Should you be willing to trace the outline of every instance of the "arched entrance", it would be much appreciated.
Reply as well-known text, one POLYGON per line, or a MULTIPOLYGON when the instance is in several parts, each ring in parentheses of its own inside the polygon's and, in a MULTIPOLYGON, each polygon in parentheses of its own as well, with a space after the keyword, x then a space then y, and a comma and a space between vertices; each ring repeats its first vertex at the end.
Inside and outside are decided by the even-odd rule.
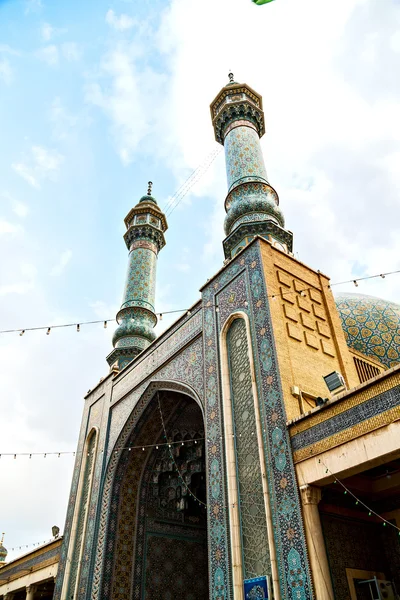
POLYGON ((204 600, 208 598, 208 571, 204 427, 202 411, 197 403, 187 395, 176 391, 156 392, 130 436, 122 451, 114 481, 106 547, 106 558, 101 597, 116 600, 184 600, 204 600))

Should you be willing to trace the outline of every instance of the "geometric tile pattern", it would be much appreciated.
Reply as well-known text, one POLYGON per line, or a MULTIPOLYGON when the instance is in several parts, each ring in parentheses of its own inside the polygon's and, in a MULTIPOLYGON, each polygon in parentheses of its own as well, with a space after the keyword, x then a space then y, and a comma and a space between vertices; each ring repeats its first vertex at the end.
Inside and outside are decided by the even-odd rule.
MULTIPOLYGON (((171 382, 180 382, 185 384, 185 388, 189 387, 196 392, 201 402, 202 401, 203 391, 203 364, 202 360, 203 354, 202 340, 198 337, 182 351, 175 356, 172 360, 168 361, 156 371, 151 378, 146 377, 143 382, 135 386, 133 391, 120 403, 113 407, 111 418, 111 430, 109 436, 109 444, 107 456, 109 456, 120 433, 137 402, 142 398, 143 394, 147 394, 150 387, 153 387, 156 381, 171 382)), ((168 386, 170 389, 171 383, 168 386)))
POLYGON ((217 141, 224 146, 228 189, 228 195, 225 202, 226 216, 224 226, 226 237, 223 244, 225 257, 230 258, 237 252, 240 244, 247 245, 249 228, 256 235, 266 236, 271 233, 270 223, 274 223, 274 230, 279 240, 286 242, 287 233, 283 230, 284 220, 276 191, 269 185, 260 143, 260 138, 265 131, 261 97, 246 85, 237 84, 232 81, 220 91, 220 93, 211 105, 212 120, 217 141))
MULTIPOLYGON (((204 470, 205 466, 204 441, 200 439, 199 443, 187 442, 184 447, 175 446, 172 452, 175 459, 171 460, 171 450, 166 447, 153 449, 141 481, 137 519, 135 547, 135 563, 132 600, 139 600, 145 596, 167 597, 174 590, 177 597, 187 597, 196 600, 204 600, 208 595, 206 524, 206 512, 203 506, 198 504, 188 493, 177 474, 177 468, 188 487, 195 495, 205 501, 204 470)), ((204 438, 204 426, 201 410, 194 401, 186 398, 176 409, 166 425, 168 439, 178 440, 204 438)), ((164 404, 164 393, 159 396, 163 413, 165 413, 164 404)))
MULTIPOLYGON (((90 596, 91 600, 95 598, 105 598, 104 577, 110 577, 110 571, 112 564, 113 545, 108 533, 116 529, 117 508, 115 501, 116 490, 114 483, 116 477, 122 478, 124 468, 118 452, 112 453, 103 477, 103 485, 100 512, 96 535, 96 546, 94 550, 94 568, 92 578, 92 584, 90 596), (119 475, 117 475, 117 468, 120 468, 119 475)), ((113 447, 117 449, 121 447, 125 448, 134 445, 144 444, 144 438, 140 437, 139 423, 145 423, 147 427, 151 426, 142 417, 152 398, 158 386, 162 389, 165 384, 161 378, 160 383, 155 382, 147 387, 146 393, 142 393, 135 405, 130 415, 122 429, 121 433, 113 447), (137 436, 134 444, 130 436, 137 436)), ((190 396, 190 388, 179 384, 168 383, 168 389, 176 389, 190 396)), ((160 430, 159 420, 152 420, 152 426, 156 428, 153 435, 160 430)), ((133 559, 132 552, 125 557, 125 563, 129 571, 129 561, 133 559)), ((184 374, 180 372, 180 380, 185 380, 184 374)), ((106 593, 111 593, 111 587, 108 587, 106 593)), ((139 478, 140 473, 136 470, 135 472, 139 478)), ((136 485, 140 479, 135 479, 136 485)), ((143 457, 139 456, 140 460, 143 461, 143 457)), ((168 407, 165 411, 168 415, 168 407)))
POLYGON ((76 584, 79 571, 81 554, 82 548, 82 544, 84 537, 88 505, 90 499, 89 495, 91 484, 95 455, 96 441, 97 433, 93 431, 87 443, 87 454, 84 461, 85 465, 83 475, 81 495, 79 501, 79 513, 77 517, 76 529, 74 545, 71 553, 70 566, 70 572, 66 594, 66 598, 74 597, 76 584))
POLYGON ((113 336, 113 343, 114 349, 107 358, 110 367, 117 363, 120 369, 124 368, 132 359, 146 348, 156 337, 153 329, 157 322, 157 318, 154 312, 157 258, 159 250, 165 245, 164 232, 167 227, 165 217, 150 194, 151 190, 151 185, 149 191, 130 212, 125 220, 127 231, 124 236, 129 252, 128 270, 122 304, 117 316, 118 325, 113 336))
POLYGON ((359 423, 370 419, 395 407, 400 405, 400 387, 397 386, 357 405, 350 409, 341 413, 334 415, 329 419, 315 425, 306 430, 296 434, 291 439, 292 447, 294 451, 307 447, 344 430, 352 428, 359 423))
MULTIPOLYGON (((132 597, 132 573, 134 558, 135 523, 138 499, 138 492, 144 467, 152 449, 147 448, 144 452, 137 450, 132 451, 124 450, 117 453, 115 457, 116 463, 115 475, 113 479, 109 510, 107 521, 107 527, 103 573, 100 596, 101 599, 124 600, 132 597)), ((153 399, 134 426, 124 447, 152 444, 158 441, 162 431, 156 399, 153 399)), ((176 399, 167 397, 162 400, 168 414, 172 409, 176 399)))
MULTIPOLYGON (((192 531, 189 521, 186 525, 182 519, 184 513, 177 512, 174 504, 164 507, 158 505, 158 498, 154 496, 154 490, 159 492, 158 484, 153 490, 153 483, 155 475, 158 481, 160 470, 164 469, 174 471, 173 465, 166 454, 162 462, 163 451, 148 447, 144 452, 137 450, 130 452, 126 450, 119 453, 117 467, 112 490, 107 532, 106 551, 100 597, 104 600, 108 598, 115 600, 137 599, 142 598, 143 580, 142 566, 147 552, 145 545, 147 525, 146 514, 148 510, 158 524, 158 534, 179 535, 185 537, 188 543, 196 537, 196 531, 192 531), (173 521, 164 533, 160 528, 160 522, 164 520, 173 521), (148 499, 138 508, 142 489, 148 499), (135 576, 133 582, 133 568, 135 564, 135 576)), ((171 438, 177 435, 178 439, 190 431, 189 438, 193 434, 199 436, 203 428, 201 411, 196 403, 175 392, 161 392, 159 396, 163 413, 167 421, 166 426, 171 438)), ((127 442, 127 446, 154 444, 163 442, 162 428, 156 395, 134 427, 127 442)), ((195 490, 192 478, 204 462, 196 459, 191 465, 186 484, 195 490)), ((166 566, 159 564, 155 571, 160 571, 166 566)), ((204 532, 197 541, 204 542, 204 532)), ((196 454, 196 447, 194 447, 194 459, 196 454)), ((181 462, 177 455, 176 462, 181 462)), ((173 489, 172 483, 169 492, 173 489)))
POLYGON ((58 558, 60 551, 60 545, 58 544, 54 549, 54 547, 25 561, 19 560, 18 564, 14 566, 6 567, 8 566, 2 567, 2 575, 7 578, 17 574, 21 571, 35 570, 34 567, 51 559, 58 558))
POLYGON ((338 294, 335 298, 336 304, 342 323, 348 346, 366 355, 376 359, 388 367, 392 367, 400 363, 400 306, 394 303, 370 296, 359 294, 349 294, 338 294))
POLYGON ((282 600, 310 600, 313 594, 297 483, 288 433, 286 426, 286 417, 266 288, 263 271, 259 241, 254 241, 202 290, 203 297, 204 341, 205 353, 206 427, 209 484, 208 511, 210 553, 210 570, 211 600, 224 600, 232 597, 229 539, 229 524, 226 508, 227 503, 225 454, 223 439, 223 422, 221 390, 218 374, 220 366, 219 343, 220 331, 229 315, 240 309, 249 316, 253 346, 254 365, 259 398, 265 457, 265 463, 271 506, 273 529, 282 600), (220 316, 220 298, 224 298, 223 322, 220 316), (246 296, 241 292, 243 288, 243 276, 246 282, 246 296), (225 305, 227 294, 230 300, 228 312, 225 305))
POLYGON ((246 126, 236 127, 229 132, 224 141, 228 190, 236 183, 239 183, 243 178, 247 176, 251 177, 252 181, 262 181, 267 182, 267 175, 266 171, 258 134, 254 129, 246 126))
POLYGON ((229 329, 227 336, 229 359, 229 368, 231 383, 233 411, 235 452, 236 456, 243 558, 244 562, 244 579, 270 574, 270 567, 267 526, 261 473, 255 412, 246 328, 245 319, 235 319, 229 329))

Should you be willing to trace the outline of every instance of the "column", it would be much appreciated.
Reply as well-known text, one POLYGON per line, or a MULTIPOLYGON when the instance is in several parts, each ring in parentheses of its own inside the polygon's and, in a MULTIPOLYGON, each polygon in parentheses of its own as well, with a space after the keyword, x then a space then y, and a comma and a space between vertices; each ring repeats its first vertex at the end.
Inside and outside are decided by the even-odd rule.
POLYGON ((37 588, 34 585, 30 585, 26 587, 26 600, 34 600, 34 596, 37 588))
POLYGON ((300 486, 304 523, 307 543, 316 600, 334 600, 330 571, 328 563, 318 507, 319 502, 321 499, 321 488, 308 485, 300 486))

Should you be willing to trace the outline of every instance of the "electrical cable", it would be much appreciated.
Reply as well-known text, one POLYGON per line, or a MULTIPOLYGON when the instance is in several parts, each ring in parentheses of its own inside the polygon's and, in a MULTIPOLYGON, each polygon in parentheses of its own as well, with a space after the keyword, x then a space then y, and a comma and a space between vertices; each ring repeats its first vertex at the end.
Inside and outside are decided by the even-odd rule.
MULTIPOLYGON (((109 319, 104 319, 88 321, 81 321, 78 323, 71 323, 47 326, 17 328, 4 330, 0 330, 0 334, 11 333, 19 333, 20 337, 28 331, 47 330, 48 335, 52 329, 68 327, 76 327, 78 333, 82 325, 98 324, 103 323, 105 328, 107 328, 107 323, 116 321, 115 317, 109 319)), ((331 283, 326 286, 322 286, 322 289, 329 289, 335 286, 353 283, 358 286, 358 282, 378 278, 384 278, 388 276, 400 273, 400 270, 397 270, 389 272, 376 274, 360 278, 338 282, 331 283)), ((275 300, 275 299, 289 295, 295 294, 298 295, 304 295, 305 292, 311 290, 311 289, 319 291, 315 286, 309 286, 301 289, 300 291, 296 290, 287 291, 280 294, 270 294, 266 297, 275 300)), ((161 320, 163 315, 190 312, 189 308, 183 308, 155 313, 161 320)), ((219 309, 217 305, 210 304, 202 307, 202 309, 206 308, 215 307, 218 313, 219 309)))

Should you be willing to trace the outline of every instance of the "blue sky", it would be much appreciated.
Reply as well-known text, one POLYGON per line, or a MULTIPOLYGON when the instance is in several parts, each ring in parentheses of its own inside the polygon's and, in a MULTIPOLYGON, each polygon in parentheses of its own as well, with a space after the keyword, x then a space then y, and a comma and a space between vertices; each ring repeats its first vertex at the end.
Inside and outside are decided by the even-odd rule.
MULTIPOLYGON (((259 8, 247 0, 186 0, 51 2, 44 0, 0 1, 0 298, 0 330, 113 317, 121 301, 127 260, 123 238, 123 218, 146 190, 149 178, 154 182, 154 193, 162 208, 188 176, 218 146, 214 140, 208 105, 226 81, 229 68, 263 95, 268 131, 262 143, 271 184, 277 189, 288 228, 294 232, 297 257, 338 281, 399 268, 399 224, 400 85, 396 76, 400 66, 400 9, 397 1, 361 0, 337 0, 328 4, 317 0, 280 0, 259 8)), ((1 452, 74 450, 78 433, 84 395, 107 371, 105 357, 111 349, 112 327, 90 326, 81 331, 55 330, 48 337, 42 332, 0 336, 0 405, 2 417, 1 452)), ((223 201, 227 190, 222 152, 170 216, 166 247, 159 258, 156 302, 158 312, 188 307, 199 297, 198 288, 222 265, 223 201)), ((0 531, 6 531, 6 547, 49 539, 52 524, 63 527, 73 459, 1 459, 0 531)), ((398 301, 400 288, 398 276, 361 285, 357 290, 398 301)), ((160 322, 159 331, 173 321, 171 317, 160 322)))

